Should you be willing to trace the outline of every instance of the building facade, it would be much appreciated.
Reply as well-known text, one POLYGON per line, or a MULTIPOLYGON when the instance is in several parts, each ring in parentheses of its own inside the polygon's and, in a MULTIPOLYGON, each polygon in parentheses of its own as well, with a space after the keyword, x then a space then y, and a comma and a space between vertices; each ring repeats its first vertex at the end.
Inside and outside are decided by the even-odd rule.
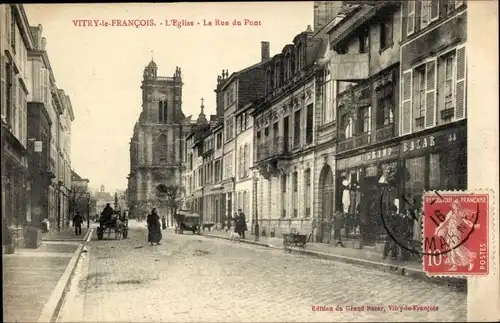
POLYGON ((307 30, 297 35, 291 44, 285 46, 281 52, 272 58, 266 70, 266 95, 254 105, 253 116, 254 120, 254 165, 258 172, 257 197, 260 230, 262 235, 279 235, 290 230, 303 231, 311 234, 313 223, 313 185, 315 170, 315 160, 314 145, 316 135, 314 129, 315 123, 316 61, 324 49, 321 39, 312 37, 314 34, 309 25, 307 30))
POLYGON ((399 131, 401 136, 399 146, 400 167, 404 170, 405 179, 400 185, 401 194, 408 196, 415 204, 415 208, 420 209, 423 190, 458 190, 467 188, 467 63, 466 49, 467 37, 467 1, 408 1, 402 3, 402 13, 400 67, 401 78, 400 85, 401 90, 400 101, 400 122, 399 131))
POLYGON ((226 207, 223 211, 226 220, 234 216, 240 208, 246 215, 251 226, 252 220, 251 198, 253 189, 250 172, 250 152, 252 148, 252 139, 250 139, 250 128, 248 109, 251 103, 264 95, 265 91, 266 69, 270 59, 270 46, 268 42, 261 42, 261 57, 260 62, 232 74, 228 77, 227 71, 219 79, 217 91, 223 108, 224 131, 223 140, 223 175, 222 184, 226 207))
POLYGON ((389 201, 397 198, 398 190, 393 186, 386 192, 386 186, 380 185, 380 179, 385 172, 397 170, 397 131, 399 93, 399 49, 401 22, 400 2, 386 1, 370 5, 362 5, 351 10, 348 17, 341 21, 329 31, 330 55, 330 78, 335 84, 335 98, 337 121, 336 167, 332 174, 335 185, 332 212, 342 209, 347 216, 346 230, 351 234, 362 233, 364 244, 374 244, 378 238, 383 239, 385 232, 380 215, 380 198, 382 193, 386 194, 389 201))
MULTIPOLYGON (((142 85, 142 110, 139 119, 134 128, 134 132, 130 144, 131 168, 128 180, 128 190, 131 212, 148 213, 154 205, 160 214, 169 214, 164 201, 157 199, 156 186, 162 183, 176 183, 181 186, 181 174, 183 170, 184 140, 186 134, 190 132, 191 128, 182 111, 182 81, 181 70, 178 66, 172 77, 162 77, 157 75, 157 65, 152 60, 144 70, 142 85)), ((167 222, 172 223, 173 219, 169 217, 167 222)))
POLYGON ((62 112, 59 116, 59 137, 58 148, 59 162, 58 175, 60 186, 60 192, 59 196, 60 200, 60 208, 59 212, 65 228, 69 227, 72 216, 70 213, 71 205, 71 190, 72 186, 71 175, 71 161, 70 156, 71 150, 71 124, 75 119, 70 98, 62 89, 57 89, 57 94, 61 102, 62 112))
POLYGON ((21 241, 23 234, 23 228, 31 219, 29 200, 30 184, 28 178, 27 98, 29 94, 27 83, 27 69, 28 53, 33 47, 33 39, 30 32, 28 20, 22 5, 12 5, 2 4, 0 8, 0 22, 2 32, 0 36, 0 97, 2 128, 1 140, 2 164, 2 220, 15 231, 14 240, 21 241))

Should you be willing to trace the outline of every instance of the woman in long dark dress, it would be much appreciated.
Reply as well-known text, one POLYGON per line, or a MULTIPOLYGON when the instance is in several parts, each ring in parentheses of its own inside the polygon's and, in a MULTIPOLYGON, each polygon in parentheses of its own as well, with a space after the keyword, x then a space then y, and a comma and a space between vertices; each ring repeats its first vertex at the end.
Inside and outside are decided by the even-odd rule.
POLYGON ((161 228, 160 223, 160 221, 156 208, 153 208, 151 212, 148 216, 147 218, 148 234, 148 240, 151 244, 152 246, 155 242, 158 246, 159 245, 162 238, 161 228))

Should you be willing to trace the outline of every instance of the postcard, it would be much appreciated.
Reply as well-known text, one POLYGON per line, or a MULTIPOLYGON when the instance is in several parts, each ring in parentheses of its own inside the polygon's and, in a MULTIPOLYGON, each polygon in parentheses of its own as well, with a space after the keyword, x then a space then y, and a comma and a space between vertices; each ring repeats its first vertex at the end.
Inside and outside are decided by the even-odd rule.
POLYGON ((0 4, 0 64, 3 309, 4 322, 379 322, 492 321, 500 320, 498 110, 498 9, 493 1, 428 0, 424 1, 358 1, 35 4, 0 4))

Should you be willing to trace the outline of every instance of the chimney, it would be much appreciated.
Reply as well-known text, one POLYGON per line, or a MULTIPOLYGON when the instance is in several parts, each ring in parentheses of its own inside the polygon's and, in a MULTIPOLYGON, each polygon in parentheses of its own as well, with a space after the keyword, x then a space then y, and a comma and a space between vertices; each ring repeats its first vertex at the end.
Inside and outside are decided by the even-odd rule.
POLYGON ((270 43, 266 41, 262 41, 261 44, 261 61, 263 61, 269 58, 270 56, 270 43))
POLYGON ((314 1, 314 26, 313 28, 314 32, 317 32, 324 27, 338 15, 343 5, 344 1, 314 1))

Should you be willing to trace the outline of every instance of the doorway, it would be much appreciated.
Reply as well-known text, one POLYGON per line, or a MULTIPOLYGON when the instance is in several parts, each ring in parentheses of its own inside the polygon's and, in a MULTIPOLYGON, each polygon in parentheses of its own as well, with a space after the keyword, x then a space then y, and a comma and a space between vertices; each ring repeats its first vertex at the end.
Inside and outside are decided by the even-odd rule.
POLYGON ((333 171, 329 165, 325 165, 321 171, 320 175, 319 184, 321 203, 321 211, 320 216, 318 220, 318 228, 317 241, 322 242, 328 242, 331 238, 331 217, 334 211, 334 195, 335 189, 333 171))

